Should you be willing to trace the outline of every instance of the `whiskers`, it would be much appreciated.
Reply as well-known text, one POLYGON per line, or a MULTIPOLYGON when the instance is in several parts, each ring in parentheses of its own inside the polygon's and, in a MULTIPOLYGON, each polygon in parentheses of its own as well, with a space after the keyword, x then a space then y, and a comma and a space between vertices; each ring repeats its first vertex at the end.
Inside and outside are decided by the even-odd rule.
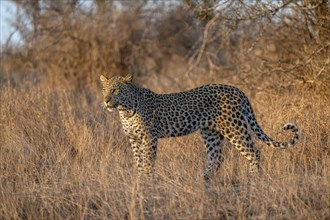
POLYGON ((106 110, 110 112, 113 112, 113 109, 108 107, 103 101, 101 104, 100 102, 100 105, 104 112, 105 110, 106 112, 106 110))
POLYGON ((107 108, 107 107, 103 101, 101 104, 100 102, 100 107, 104 110, 108 109, 107 108))

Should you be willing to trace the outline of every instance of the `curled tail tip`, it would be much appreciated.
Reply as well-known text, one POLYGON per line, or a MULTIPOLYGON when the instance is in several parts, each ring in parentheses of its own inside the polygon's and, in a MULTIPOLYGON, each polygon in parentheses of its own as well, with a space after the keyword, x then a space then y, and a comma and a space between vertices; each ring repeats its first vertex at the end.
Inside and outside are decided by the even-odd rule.
POLYGON ((283 127, 284 130, 293 130, 291 131, 295 133, 294 134, 292 138, 288 144, 289 144, 288 147, 292 147, 297 143, 300 138, 300 130, 298 126, 296 124, 292 123, 286 123, 283 127))
POLYGON ((292 123, 286 123, 283 127, 284 130, 292 130, 294 132, 299 132, 300 130, 298 126, 296 124, 292 123))

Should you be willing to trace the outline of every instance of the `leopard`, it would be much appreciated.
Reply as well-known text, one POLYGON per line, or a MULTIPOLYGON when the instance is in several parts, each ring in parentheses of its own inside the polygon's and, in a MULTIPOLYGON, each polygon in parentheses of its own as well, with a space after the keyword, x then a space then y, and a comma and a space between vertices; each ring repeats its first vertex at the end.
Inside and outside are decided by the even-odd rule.
POLYGON ((291 138, 286 142, 279 142, 269 137, 261 128, 257 122, 253 110, 249 101, 245 94, 240 90, 233 86, 222 84, 211 84, 205 85, 186 91, 176 93, 158 94, 146 88, 139 87, 132 83, 133 76, 131 73, 124 76, 115 76, 108 78, 102 74, 100 80, 103 86, 103 102, 104 108, 111 112, 118 111, 123 130, 127 136, 131 146, 139 175, 145 174, 149 176, 153 174, 157 152, 157 145, 159 139, 171 137, 178 137, 190 134, 199 130, 204 143, 208 162, 207 167, 202 174, 205 180, 209 179, 211 174, 218 170, 224 160, 223 149, 225 139, 231 143, 249 162, 249 173, 256 173, 260 168, 260 151, 256 148, 252 138, 253 132, 262 142, 271 147, 279 149, 290 148, 297 144, 300 137, 300 128, 294 123, 286 123, 282 128, 291 132, 291 138))

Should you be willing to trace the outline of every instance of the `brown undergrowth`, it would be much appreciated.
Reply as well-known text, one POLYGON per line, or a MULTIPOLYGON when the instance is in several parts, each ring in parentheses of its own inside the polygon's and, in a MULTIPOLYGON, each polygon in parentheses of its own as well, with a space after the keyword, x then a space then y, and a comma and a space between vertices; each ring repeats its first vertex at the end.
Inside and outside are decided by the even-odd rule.
POLYGON ((88 88, 81 90, 63 87, 51 88, 45 79, 36 84, 26 82, 21 86, 1 85, 1 146, 0 150, 1 172, 0 214, 3 219, 15 218, 32 219, 60 219, 65 218, 110 219, 138 219, 183 218, 196 219, 215 218, 244 219, 248 218, 259 219, 269 218, 324 219, 329 218, 329 166, 329 109, 326 101, 316 95, 291 93, 256 94, 251 100, 261 125, 270 136, 280 140, 288 139, 288 135, 280 130, 283 123, 290 121, 297 122, 302 131, 302 137, 296 148, 284 150, 272 149, 257 141, 257 145, 262 153, 262 172, 260 176, 251 177, 247 176, 247 161, 228 143, 225 147, 225 162, 219 171, 213 177, 208 186, 205 185, 201 174, 206 165, 206 155, 199 133, 180 138, 160 140, 155 179, 149 180, 137 178, 129 145, 120 128, 117 114, 104 111, 100 104, 102 97, 99 88, 88 88))

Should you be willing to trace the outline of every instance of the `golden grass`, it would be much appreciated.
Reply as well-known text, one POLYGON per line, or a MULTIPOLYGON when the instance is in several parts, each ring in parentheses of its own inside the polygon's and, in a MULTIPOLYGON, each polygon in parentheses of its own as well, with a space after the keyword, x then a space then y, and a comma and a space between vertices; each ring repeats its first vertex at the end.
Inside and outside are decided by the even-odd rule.
POLYGON ((219 172, 214 175, 209 185, 205 185, 201 174, 206 165, 206 156, 201 139, 197 133, 185 137, 160 140, 155 178, 151 180, 137 178, 130 147, 121 130, 117 115, 106 112, 99 106, 102 100, 100 88, 94 86, 79 91, 67 86, 51 88, 48 80, 42 80, 38 83, 23 82, 15 86, 5 83, 1 84, 0 153, 0 219, 7 219, 243 219, 329 219, 330 215, 329 127, 330 117, 328 102, 316 95, 302 94, 297 90, 291 94, 268 93, 256 94, 254 98, 250 98, 260 124, 269 135, 277 139, 283 140, 289 137, 279 129, 287 121, 297 122, 302 131, 302 137, 296 148, 284 150, 271 149, 257 140, 256 143, 262 154, 262 172, 260 176, 249 177, 247 171, 247 161, 228 143, 225 147, 225 161, 219 172))

